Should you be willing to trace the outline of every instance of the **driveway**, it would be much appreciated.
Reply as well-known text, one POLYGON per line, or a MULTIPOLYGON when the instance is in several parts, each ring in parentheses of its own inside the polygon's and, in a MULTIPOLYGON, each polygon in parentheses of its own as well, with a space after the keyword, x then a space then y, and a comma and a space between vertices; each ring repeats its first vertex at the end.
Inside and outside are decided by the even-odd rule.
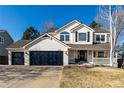
POLYGON ((60 86, 60 82, 62 71, 63 68, 61 67, 42 67, 38 66, 40 67, 32 66, 0 66, 0 87, 3 88, 56 88, 60 86))

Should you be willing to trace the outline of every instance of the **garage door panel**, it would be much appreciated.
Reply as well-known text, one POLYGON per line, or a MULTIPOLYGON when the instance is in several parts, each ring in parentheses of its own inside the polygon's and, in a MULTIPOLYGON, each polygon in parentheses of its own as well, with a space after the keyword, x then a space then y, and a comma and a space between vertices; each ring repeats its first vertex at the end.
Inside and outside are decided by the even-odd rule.
POLYGON ((24 52, 12 52, 12 65, 24 65, 24 52))
POLYGON ((30 51, 30 64, 33 65, 63 65, 63 52, 61 51, 30 51))

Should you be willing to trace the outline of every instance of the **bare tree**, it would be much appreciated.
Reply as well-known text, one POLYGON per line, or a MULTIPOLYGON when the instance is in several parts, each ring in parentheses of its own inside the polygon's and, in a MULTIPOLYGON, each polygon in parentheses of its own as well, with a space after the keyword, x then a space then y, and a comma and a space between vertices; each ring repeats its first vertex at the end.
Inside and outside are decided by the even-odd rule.
MULTIPOLYGON (((112 8, 111 13, 112 21, 112 25, 113 39, 113 45, 115 48, 118 42, 119 37, 123 35, 120 34, 124 32, 123 28, 124 30, 124 11, 122 6, 115 6, 113 7, 112 8)), ((96 22, 100 23, 100 24, 103 28, 108 30, 110 27, 109 28, 110 24, 109 26, 110 22, 109 11, 109 6, 99 6, 98 11, 98 13, 96 14, 98 14, 95 19, 96 22)))
POLYGON ((53 22, 52 20, 49 20, 45 21, 42 23, 41 30, 42 28, 41 33, 44 33, 48 31, 48 29, 52 28, 54 23, 53 22))
POLYGON ((123 7, 121 6, 112 6, 114 7, 110 6, 99 6, 97 15, 95 19, 96 22, 101 24, 101 25, 103 28, 108 30, 109 28, 110 32, 111 45, 110 60, 110 65, 112 65, 113 59, 113 58, 117 44, 118 39, 121 35, 121 34, 124 30, 123 31, 124 27, 124 14, 123 7))

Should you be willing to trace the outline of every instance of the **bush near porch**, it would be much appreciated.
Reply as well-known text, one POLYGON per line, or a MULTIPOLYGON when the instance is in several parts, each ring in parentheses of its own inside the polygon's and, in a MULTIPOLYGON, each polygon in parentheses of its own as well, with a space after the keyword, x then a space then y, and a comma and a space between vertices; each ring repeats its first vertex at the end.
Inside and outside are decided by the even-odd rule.
POLYGON ((118 87, 124 87, 124 70, 122 69, 115 68, 105 67, 96 67, 92 68, 76 67, 66 67, 63 69, 63 73, 61 81, 60 87, 65 88, 108 88, 115 87, 113 88, 118 87))

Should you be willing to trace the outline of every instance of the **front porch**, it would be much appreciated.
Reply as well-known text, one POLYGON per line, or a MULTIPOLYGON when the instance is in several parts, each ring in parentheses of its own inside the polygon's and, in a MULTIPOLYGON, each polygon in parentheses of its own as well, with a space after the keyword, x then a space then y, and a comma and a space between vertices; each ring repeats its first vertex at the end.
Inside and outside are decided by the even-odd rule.
POLYGON ((75 49, 71 50, 73 49, 69 50, 69 64, 79 64, 90 63, 96 65, 109 65, 110 57, 109 58, 110 54, 109 56, 110 51, 108 50, 85 50, 81 49, 83 50, 75 49))

